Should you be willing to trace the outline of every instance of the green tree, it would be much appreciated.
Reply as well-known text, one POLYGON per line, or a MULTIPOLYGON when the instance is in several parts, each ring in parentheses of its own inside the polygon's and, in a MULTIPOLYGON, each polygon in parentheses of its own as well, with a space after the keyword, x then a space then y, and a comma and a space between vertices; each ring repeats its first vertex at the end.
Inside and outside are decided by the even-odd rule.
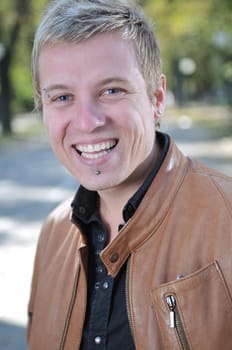
POLYGON ((146 12, 154 18, 156 31, 162 51, 163 56, 164 70, 168 77, 168 85, 170 89, 175 91, 176 98, 183 98, 183 90, 188 90, 191 98, 197 98, 209 95, 216 95, 218 91, 222 91, 226 86, 226 79, 231 81, 231 56, 232 22, 232 2, 229 0, 208 0, 206 1, 196 0, 157 0, 155 1, 145 1, 144 6, 146 12), (196 67, 195 73, 191 76, 183 76, 179 69, 179 62, 183 57, 188 57, 194 60, 196 67), (183 80, 188 84, 183 89, 183 80))
POLYGON ((15 49, 18 41, 23 24, 27 22, 30 15, 30 0, 18 0, 12 1, 6 0, 1 0, 0 7, 0 38, 1 46, 0 73, 0 113, 2 125, 3 133, 11 133, 12 130, 11 125, 11 101, 13 90, 12 81, 10 76, 10 72, 13 59, 14 55, 16 55, 15 49))

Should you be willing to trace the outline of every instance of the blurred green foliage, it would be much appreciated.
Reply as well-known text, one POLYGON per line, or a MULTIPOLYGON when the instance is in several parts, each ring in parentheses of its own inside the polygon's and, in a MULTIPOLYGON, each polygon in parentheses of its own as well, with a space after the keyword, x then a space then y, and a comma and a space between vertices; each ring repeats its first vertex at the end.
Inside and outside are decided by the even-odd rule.
POLYGON ((153 1, 145 0, 140 2, 144 7, 146 13, 154 19, 156 33, 159 40, 162 51, 164 67, 164 71, 168 78, 168 88, 175 92, 176 97, 185 101, 194 99, 217 103, 232 103, 231 85, 232 83, 231 75, 232 57, 232 0, 209 0, 205 1, 199 0, 157 0, 153 1), (183 74, 179 68, 179 64, 182 59, 187 57, 192 59, 196 65, 196 69, 192 74, 188 75, 183 74))
MULTIPOLYGON (((0 5, 0 42, 6 51, 10 49, 12 50, 12 56, 10 66, 9 76, 11 84, 11 98, 13 110, 15 112, 27 110, 33 108, 33 94, 31 85, 30 66, 30 59, 34 33, 44 7, 48 0, 1 0, 0 5), (12 42, 12 32, 17 25, 17 37, 11 48, 12 42)), ((0 76, 2 73, 0 70, 0 76)))
POLYGON ((24 111, 32 108, 33 104, 32 99, 32 92, 30 74, 30 55, 35 28, 42 10, 46 2, 45 0, 36 1, 28 0, 1 0, 0 5, 0 117, 2 130, 4 134, 11 133, 11 117, 14 112, 24 111))
MULTIPOLYGON (((169 90, 173 91, 178 103, 187 102, 191 100, 196 100, 220 103, 231 103, 232 93, 232 4, 232 0, 187 0, 137 0, 144 8, 146 13, 154 20, 156 34, 162 50, 164 72, 167 76, 169 90), (190 74, 185 74, 180 69, 180 63, 184 57, 190 59, 194 62, 196 69, 190 74)), ((0 0, 0 55, 1 57, 1 46, 5 51, 3 55, 11 53, 9 65, 10 101, 13 112, 21 112, 33 109, 33 96, 30 73, 30 56, 34 32, 44 7, 48 1, 44 0, 0 0)), ((0 96, 5 86, 1 78, 6 69, 1 64, 3 59, 0 57, 0 96)), ((1 104, 5 103, 3 98, 1 104)))

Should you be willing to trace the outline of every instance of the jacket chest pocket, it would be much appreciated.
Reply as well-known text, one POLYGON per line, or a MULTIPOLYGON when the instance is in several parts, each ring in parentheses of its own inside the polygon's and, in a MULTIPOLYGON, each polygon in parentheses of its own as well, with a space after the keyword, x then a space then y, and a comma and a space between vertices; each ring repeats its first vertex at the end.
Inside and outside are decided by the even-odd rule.
POLYGON ((164 344, 166 350, 232 350, 232 300, 217 262, 213 262, 200 270, 192 274, 173 282, 168 283, 152 290, 152 299, 164 344))

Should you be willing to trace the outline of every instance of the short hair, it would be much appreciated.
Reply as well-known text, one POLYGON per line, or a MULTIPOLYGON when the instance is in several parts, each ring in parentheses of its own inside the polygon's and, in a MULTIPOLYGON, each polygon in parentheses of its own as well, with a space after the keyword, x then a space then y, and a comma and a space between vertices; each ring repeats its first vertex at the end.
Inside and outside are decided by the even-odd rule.
POLYGON ((142 9, 134 3, 129 0, 53 0, 48 7, 35 34, 34 43, 32 53, 32 78, 34 89, 35 105, 38 110, 42 110, 41 94, 40 87, 38 67, 38 61, 41 50, 45 47, 54 45, 62 42, 79 43, 99 33, 105 33, 115 31, 119 32, 122 38, 133 42, 137 60, 140 71, 146 83, 148 94, 151 97, 155 90, 159 87, 162 68, 160 50, 154 32, 153 24, 146 18, 142 9))

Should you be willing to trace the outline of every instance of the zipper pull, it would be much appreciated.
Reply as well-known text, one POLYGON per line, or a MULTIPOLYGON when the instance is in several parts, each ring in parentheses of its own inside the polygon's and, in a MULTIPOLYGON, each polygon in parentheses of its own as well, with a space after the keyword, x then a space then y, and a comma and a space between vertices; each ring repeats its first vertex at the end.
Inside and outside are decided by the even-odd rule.
POLYGON ((168 295, 170 296, 167 296, 166 300, 169 310, 169 324, 170 328, 175 328, 176 326, 176 319, 175 314, 176 302, 175 297, 172 295, 168 295))

